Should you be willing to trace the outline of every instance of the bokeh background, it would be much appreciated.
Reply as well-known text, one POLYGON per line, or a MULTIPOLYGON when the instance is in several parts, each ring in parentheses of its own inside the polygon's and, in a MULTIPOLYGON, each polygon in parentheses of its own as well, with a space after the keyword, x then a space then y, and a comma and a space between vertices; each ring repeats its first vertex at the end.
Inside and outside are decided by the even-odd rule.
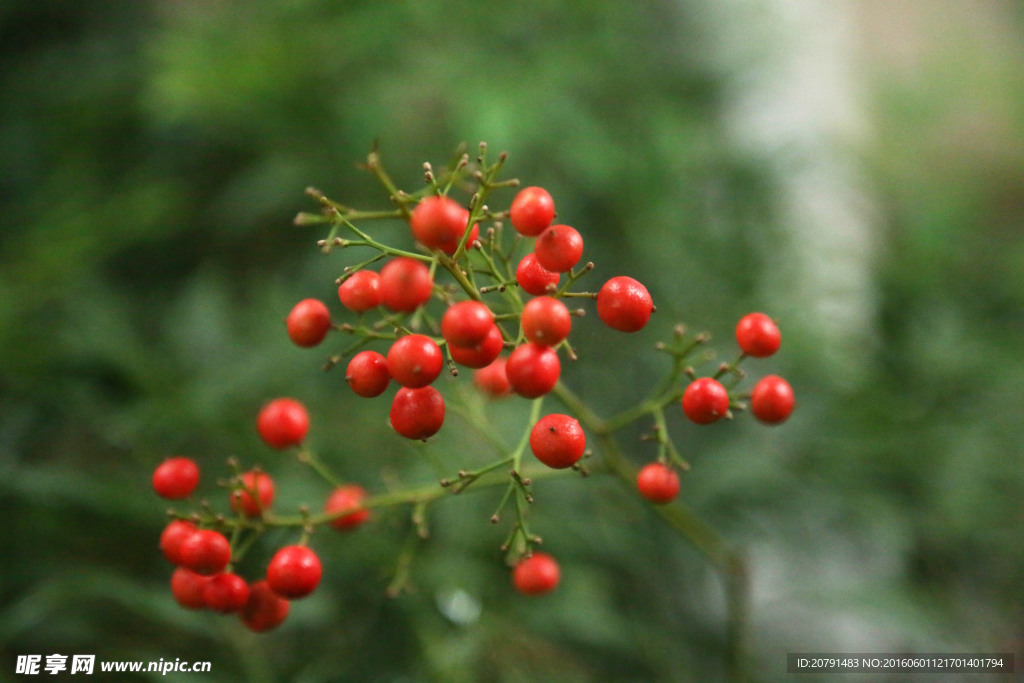
MULTIPOLYGON (((200 460, 211 499, 226 456, 268 468, 278 480, 282 508, 320 499, 323 486, 257 440, 254 411, 273 395, 295 395, 312 408, 315 447, 339 473, 374 490, 433 481, 439 460, 452 471, 481 447, 455 420, 426 450, 405 444, 386 427, 386 399, 356 401, 338 373, 319 372, 325 351, 299 350, 288 342, 280 320, 300 297, 336 302, 332 281, 357 256, 319 254, 320 229, 291 225, 311 184, 344 202, 375 209, 388 205, 372 179, 356 167, 375 143, 400 186, 419 188, 423 160, 443 163, 460 142, 510 151, 507 174, 551 190, 562 220, 581 228, 599 275, 632 274, 649 285, 659 309, 650 327, 622 341, 587 318, 575 331, 582 360, 563 375, 603 415, 634 403, 665 367, 651 347, 678 321, 711 332, 723 358, 732 355, 731 327, 749 310, 768 311, 784 329, 783 351, 749 370, 788 376, 801 404, 788 424, 768 430, 747 417, 700 430, 673 413, 668 426, 694 467, 683 483, 685 502, 747 558, 750 570, 745 669, 755 681, 784 678, 787 652, 1017 652, 1024 650, 1024 477, 1021 417, 1024 374, 1024 8, 1012 0, 719 0, 451 2, 121 0, 10 0, 0 7, 0 680, 13 676, 17 654, 94 653, 102 660, 208 660, 206 681, 721 680, 729 676, 722 579, 702 554, 610 476, 539 484, 532 524, 563 564, 563 586, 547 599, 526 600, 512 592, 497 549, 506 530, 486 523, 497 501, 487 491, 441 502, 429 511, 430 536, 412 559, 413 591, 393 600, 383 595, 409 534, 408 508, 380 511, 372 528, 313 539, 328 568, 325 584, 276 633, 251 635, 236 620, 178 609, 166 587, 170 569, 155 548, 166 506, 150 492, 150 471, 165 456, 184 453, 200 460)), ((526 413, 510 401, 492 408, 499 429, 514 435, 526 413)), ((636 465, 652 457, 649 446, 626 439, 636 465)), ((407 240, 403 225, 380 226, 382 239, 407 240)))

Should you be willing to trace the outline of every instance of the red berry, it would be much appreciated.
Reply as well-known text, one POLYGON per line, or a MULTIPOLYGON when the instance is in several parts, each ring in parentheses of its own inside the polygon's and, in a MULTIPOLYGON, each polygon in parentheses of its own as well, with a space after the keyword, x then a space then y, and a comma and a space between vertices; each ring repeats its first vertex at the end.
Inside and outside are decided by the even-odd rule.
POLYGON ((692 421, 698 424, 710 424, 725 416, 729 409, 729 397, 726 389, 716 380, 712 378, 701 378, 692 382, 685 390, 682 399, 682 407, 685 415, 692 421))
POLYGON ((472 346, 459 346, 452 344, 448 344, 448 349, 453 360, 460 365, 472 368, 482 368, 492 363, 500 354, 504 346, 501 330, 496 325, 492 324, 487 334, 481 342, 472 346))
POLYGON ((637 488, 641 495, 654 503, 663 504, 672 501, 678 494, 680 487, 679 477, 674 469, 664 464, 655 462, 647 465, 641 469, 637 476, 637 488))
POLYGON ((409 257, 397 257, 386 264, 380 271, 380 288, 383 305, 396 312, 412 312, 429 300, 433 291, 433 281, 428 268, 422 261, 409 257))
POLYGON ((506 358, 499 357, 490 364, 474 371, 474 384, 483 393, 494 398, 502 397, 510 394, 511 390, 506 371, 506 358))
POLYGON ((331 325, 330 313, 324 303, 316 299, 308 298, 297 303, 286 318, 287 333, 292 342, 301 347, 314 347, 321 343, 326 336, 331 325))
POLYGON ((173 500, 188 498, 192 493, 198 484, 200 476, 199 468, 193 460, 183 457, 173 457, 162 462, 155 470, 152 477, 152 484, 155 492, 163 498, 173 500))
POLYGON ((245 580, 239 575, 232 573, 221 573, 209 578, 203 589, 203 599, 207 607, 217 612, 230 613, 243 609, 248 601, 250 589, 245 580))
POLYGON ((368 270, 359 270, 352 274, 339 285, 338 294, 342 305, 354 312, 363 312, 378 307, 382 303, 381 280, 379 273, 368 270))
POLYGON ((176 565, 182 564, 181 550, 182 542, 198 530, 194 523, 183 520, 177 519, 170 522, 165 528, 161 534, 159 544, 162 552, 168 561, 176 565))
POLYGON ((249 517, 258 517, 263 513, 269 510, 273 502, 275 491, 273 482, 270 476, 263 472, 254 470, 243 473, 240 477, 241 487, 231 492, 230 499, 230 504, 233 510, 240 512, 249 517), (255 499, 251 492, 256 492, 255 499))
POLYGON ((482 342, 494 325, 494 316, 490 309, 482 302, 469 300, 455 303, 446 310, 442 318, 441 325, 442 335, 448 344, 464 347, 473 346, 482 342))
POLYGON ((558 299, 548 296, 541 296, 530 300, 524 307, 521 317, 521 322, 524 334, 529 341, 546 346, 554 346, 566 338, 571 331, 572 321, 570 313, 564 303, 558 299))
POLYGON ((643 284, 632 278, 624 276, 610 278, 599 290, 596 303, 599 318, 609 327, 624 332, 634 332, 643 328, 647 323, 654 309, 650 294, 643 284))
POLYGON ((776 424, 781 423, 788 419, 795 405, 795 396, 789 383, 784 379, 775 375, 769 375, 758 381, 752 392, 750 401, 751 411, 757 419, 766 424, 776 424))
POLYGON ((557 383, 560 376, 560 361, 556 352, 550 347, 528 342, 513 350, 506 363, 506 373, 512 389, 516 394, 528 398, 536 398, 550 392, 557 383))
MULTIPOLYGON (((466 230, 470 212, 453 200, 445 196, 431 196, 424 199, 413 209, 410 219, 410 225, 415 239, 429 249, 439 249, 449 255, 454 254, 466 230)), ((471 247, 473 242, 478 237, 479 225, 474 225, 467 243, 467 248, 471 247)))
POLYGON ((222 572, 229 562, 231 553, 229 542, 221 533, 207 529, 196 531, 183 540, 180 549, 181 565, 199 574, 210 575, 222 572))
POLYGON ((532 428, 529 439, 531 450, 540 461, 551 468, 560 469, 571 467, 581 458, 586 446, 585 434, 578 421, 570 416, 561 414, 550 414, 540 419, 532 428))
POLYGON ((537 259, 536 254, 532 252, 522 257, 516 269, 516 278, 519 285, 525 292, 535 296, 539 296, 548 293, 550 287, 557 287, 560 277, 559 273, 550 271, 541 266, 537 259))
POLYGON ((356 354, 350 361, 347 367, 345 379, 354 392, 359 396, 366 398, 370 398, 378 396, 386 390, 390 382, 391 378, 386 358, 380 353, 370 350, 365 350, 356 354))
POLYGON ((439 375, 443 366, 443 354, 439 347, 430 337, 420 334, 411 334, 399 338, 392 345, 387 354, 387 365, 391 377, 404 387, 417 388, 431 384, 439 375))
POLYGON ((392 402, 390 413, 390 423, 397 433, 409 439, 425 439, 437 433, 443 425, 445 414, 445 405, 443 397, 435 388, 428 386, 420 388, 410 388, 404 387, 398 390, 392 402))
POLYGON ((360 486, 356 484, 350 484, 336 488, 326 501, 323 512, 332 513, 348 510, 352 510, 332 520, 328 525, 337 530, 347 530, 356 528, 368 520, 371 514, 370 510, 361 506, 361 502, 367 495, 366 491, 360 486))
POLYGON ((274 628, 282 623, 286 618, 290 609, 290 603, 272 591, 265 580, 254 583, 250 586, 248 599, 246 604, 240 613, 240 617, 246 627, 255 632, 263 632, 274 628))
POLYGON ((525 595, 539 595, 547 593, 556 588, 560 579, 560 567, 550 554, 535 552, 531 555, 521 560, 513 570, 513 584, 517 591, 525 595))
POLYGON ((539 265, 547 270, 560 273, 570 271, 575 264, 580 260, 583 250, 583 240, 578 231, 568 225, 552 225, 541 233, 534 246, 534 251, 539 265))
POLYGON ((190 609, 201 609, 207 607, 204 596, 204 589, 211 579, 211 577, 201 575, 183 567, 177 567, 173 573, 170 581, 172 596, 180 606, 190 609))
POLYGON ((759 358, 769 357, 777 351, 781 342, 781 334, 775 322, 769 317, 762 313, 751 313, 741 318, 736 328, 736 338, 741 351, 748 356, 759 358))
POLYGON ((270 446, 277 449, 282 449, 302 443, 309 429, 309 418, 305 406, 298 401, 290 398, 279 398, 271 401, 262 408, 257 419, 257 429, 262 439, 270 446))
POLYGON ((316 553, 308 547, 295 545, 279 549, 269 563, 266 575, 267 584, 274 593, 286 599, 296 599, 309 595, 317 587, 322 575, 322 565, 316 553))
POLYGON ((509 217, 516 231, 525 236, 537 236, 550 226, 555 216, 555 209, 553 200, 550 194, 543 188, 534 186, 521 189, 512 201, 509 213, 509 217))

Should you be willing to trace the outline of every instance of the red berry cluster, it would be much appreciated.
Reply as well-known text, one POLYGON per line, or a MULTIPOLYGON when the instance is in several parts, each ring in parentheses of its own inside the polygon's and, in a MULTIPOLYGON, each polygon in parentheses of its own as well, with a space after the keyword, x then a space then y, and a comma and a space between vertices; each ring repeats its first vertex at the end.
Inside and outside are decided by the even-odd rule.
MULTIPOLYGON (((689 361, 708 336, 691 336, 677 326, 672 342, 654 347, 674 358, 665 378, 643 402, 621 414, 602 420, 561 381, 563 359, 578 359, 570 340, 574 322, 585 310, 568 305, 575 299, 594 302, 598 319, 611 330, 634 334, 647 326, 656 307, 644 284, 624 274, 610 277, 595 291, 577 290, 577 282, 596 267, 590 262, 581 265, 585 242, 579 230, 556 221, 555 202, 547 190, 536 185, 515 191, 507 210, 492 210, 485 201, 518 181, 498 179, 506 156, 488 164, 484 144, 474 167, 467 155, 439 175, 426 163, 424 188, 411 194, 397 189, 373 152, 365 167, 382 182, 395 208, 363 212, 334 202, 315 189, 308 192, 320 203, 320 214, 299 213, 297 225, 330 225, 330 234, 317 243, 323 252, 369 250, 369 257, 349 265, 335 283, 342 311, 333 314, 327 304, 313 297, 300 300, 286 317, 287 336, 299 347, 310 348, 340 337, 353 339, 328 358, 327 369, 344 365, 346 382, 356 397, 373 400, 390 392, 389 422, 397 436, 431 442, 444 426, 447 400, 465 400, 466 393, 447 390, 463 368, 471 370, 479 401, 515 395, 530 401, 531 413, 518 446, 503 450, 492 463, 443 479, 434 494, 424 496, 422 488, 373 497, 358 485, 341 484, 305 443, 311 425, 305 406, 293 398, 278 398, 264 405, 256 419, 257 432, 270 448, 291 451, 332 486, 320 514, 279 515, 273 510, 274 482, 260 467, 236 474, 225 484, 232 517, 210 513, 176 514, 160 541, 165 555, 176 566, 171 593, 186 607, 238 613, 252 630, 267 630, 284 620, 290 601, 312 593, 321 577, 321 563, 307 542, 317 526, 348 530, 366 522, 373 506, 412 504, 418 510, 446 494, 496 486, 506 490, 491 521, 509 504, 516 518, 503 548, 516 591, 530 595, 546 593, 558 585, 561 569, 551 554, 534 550, 541 540, 528 529, 533 478, 557 476, 567 470, 587 474, 588 432, 603 446, 606 469, 631 481, 644 498, 662 505, 677 498, 681 472, 688 468, 669 435, 665 409, 674 404, 695 424, 712 424, 747 406, 762 423, 785 422, 794 407, 793 393, 786 381, 772 374, 759 381, 749 394, 737 392, 742 359, 770 357, 779 347, 780 335, 774 321, 759 312, 745 316, 735 330, 740 356, 707 377, 698 377, 689 361), (299 541, 278 550, 257 581, 249 583, 233 570, 253 541, 272 526, 301 530, 299 541), (621 461, 613 432, 644 417, 654 419, 655 431, 644 438, 658 443, 656 457, 638 471, 621 461), (384 219, 408 225, 404 244, 397 246, 378 241, 363 225, 384 219), (454 199, 458 187, 476 188, 465 202, 454 199), (558 411, 543 410, 549 398, 562 403, 558 411), (536 461, 523 462, 527 448, 536 461)), ((160 465, 152 478, 156 493, 173 501, 189 498, 198 484, 199 470, 189 458, 173 458, 160 465)), ((473 416, 483 411, 461 410, 460 414, 473 416)))

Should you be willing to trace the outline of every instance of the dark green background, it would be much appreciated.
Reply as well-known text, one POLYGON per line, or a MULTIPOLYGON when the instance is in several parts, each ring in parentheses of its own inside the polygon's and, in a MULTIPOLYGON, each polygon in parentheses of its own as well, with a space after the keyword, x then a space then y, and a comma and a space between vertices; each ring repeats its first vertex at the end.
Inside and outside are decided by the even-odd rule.
MULTIPOLYGON (((408 532, 407 509, 381 511, 373 528, 314 538, 327 566, 326 582, 276 632, 256 637, 231 619, 178 609, 166 588, 170 569, 155 547, 166 507, 150 490, 150 472, 168 454, 189 454, 202 463, 207 494, 230 454, 275 473, 282 508, 320 499, 323 487, 257 441, 254 413, 270 396, 294 395, 309 403, 315 424, 311 443, 341 475, 381 492, 388 482, 426 483, 436 476, 427 456, 389 432, 385 400, 357 401, 337 373, 319 373, 323 352, 296 349, 279 322, 300 297, 322 297, 341 316, 332 281, 356 256, 318 254, 319 228, 292 227, 294 213, 315 208, 301 191, 313 184, 339 200, 371 209, 388 206, 370 177, 355 168, 376 141, 400 186, 417 189, 425 159, 440 165, 462 141, 511 152, 506 173, 551 190, 561 218, 584 232, 594 288, 607 276, 630 273, 648 283, 659 309, 649 328, 632 337, 616 336, 588 317, 574 331, 582 359, 563 376, 604 415, 638 400, 665 366, 651 346, 678 321, 712 332, 722 357, 732 356, 731 328, 743 313, 765 309, 783 326, 784 350, 749 369, 788 376, 801 404, 789 424, 768 430, 748 418, 699 430, 672 411, 669 427, 694 468, 683 480, 683 499, 747 556, 752 570, 747 670, 758 680, 778 679, 792 651, 1021 652, 1024 576, 1021 398, 1024 393, 1024 16, 1014 2, 907 3, 918 11, 886 12, 884 3, 841 3, 854 25, 858 133, 844 139, 802 137, 769 125, 760 145, 744 142, 743 93, 757 93, 807 25, 788 26, 756 3, 672 2, 255 2, 33 0, 0 5, 0 677, 12 676, 17 654, 94 653, 102 660, 209 660, 214 670, 201 680, 715 680, 725 677, 723 586, 706 559, 611 477, 538 484, 533 524, 563 563, 563 585, 547 599, 526 600, 512 592, 497 549, 505 532, 486 523, 497 500, 490 491, 443 502, 430 510, 431 536, 413 560, 414 592, 392 600, 382 594, 408 532), (833 206, 859 226, 851 238, 838 224, 801 219, 793 196, 833 206), (447 608, 465 597, 482 612, 466 624, 447 608)), ((427 450, 453 470, 480 448, 453 420, 427 450)), ((497 408, 498 427, 512 438, 527 414, 521 402, 497 408)), ((630 459, 642 464, 653 452, 626 433, 630 459)), ((403 225, 380 226, 382 240, 408 240, 403 225)))

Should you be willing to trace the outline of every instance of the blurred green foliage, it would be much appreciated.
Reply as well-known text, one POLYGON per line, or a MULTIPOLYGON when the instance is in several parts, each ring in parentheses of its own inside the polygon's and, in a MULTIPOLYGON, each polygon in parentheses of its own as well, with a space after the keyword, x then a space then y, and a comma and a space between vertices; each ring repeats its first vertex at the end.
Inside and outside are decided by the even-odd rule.
MULTIPOLYGON (((0 574, 0 678, 12 672, 17 654, 96 653, 100 659, 209 659, 212 680, 713 680, 725 677, 722 583, 706 559, 624 488, 606 477, 538 483, 533 525, 563 562, 564 584, 548 599, 524 600, 512 592, 497 549, 505 532, 486 523, 497 501, 486 492, 443 501, 430 510, 431 535, 413 559, 414 592, 392 600, 383 594, 411 528, 405 508, 380 512, 373 530, 315 540, 329 570, 319 594, 298 604, 280 631, 255 637, 233 620, 184 612, 169 597, 169 568, 156 550, 164 509, 148 487, 152 467, 169 454, 189 454, 202 462, 208 492, 230 454, 276 473, 283 507, 319 500, 320 485, 257 441, 254 413, 268 397, 294 394, 311 406, 314 445, 341 475, 374 489, 436 480, 435 458, 452 471, 484 446, 452 427, 425 449, 398 442, 386 425, 386 403, 354 400, 337 373, 319 373, 322 355, 290 346, 279 323, 295 301, 310 295, 334 302, 332 280, 359 256, 318 254, 319 228, 292 226, 294 213, 314 208, 301 191, 309 184, 346 203, 382 209, 387 199, 356 165, 379 139, 385 163, 401 187, 420 187, 422 161, 443 162, 461 141, 510 150, 509 174, 550 189, 563 219, 582 229, 599 278, 630 273, 647 283, 659 308, 650 328, 617 344, 589 318, 575 333, 581 360, 564 377, 600 413, 609 414, 637 401, 665 367, 651 348, 679 320, 714 333, 721 356, 731 356, 731 327, 742 314, 758 308, 781 317, 784 351, 751 371, 784 373, 796 388, 800 409, 785 427, 767 430, 745 416, 721 428, 698 430, 675 414, 670 423, 694 466, 683 482, 686 501, 748 556, 752 570, 748 668, 757 680, 781 677, 786 651, 1021 651, 1024 565, 1020 396, 1024 394, 1024 77, 1020 11, 1004 9, 1013 39, 990 44, 972 33, 940 36, 921 69, 893 74, 880 63, 869 73, 874 136, 854 152, 870 207, 867 328, 837 350, 834 321, 820 318, 790 263, 813 258, 785 224, 779 167, 736 146, 721 119, 740 75, 713 60, 715 21, 703 2, 466 2, 202 2, 30 1, 0 5, 0 513, 4 519, 0 574)), ((495 416, 498 431, 513 441, 527 409, 505 403, 495 416)), ((407 240, 403 225, 381 226, 381 239, 407 240)), ((638 443, 629 455, 639 464, 653 455, 638 443)))

